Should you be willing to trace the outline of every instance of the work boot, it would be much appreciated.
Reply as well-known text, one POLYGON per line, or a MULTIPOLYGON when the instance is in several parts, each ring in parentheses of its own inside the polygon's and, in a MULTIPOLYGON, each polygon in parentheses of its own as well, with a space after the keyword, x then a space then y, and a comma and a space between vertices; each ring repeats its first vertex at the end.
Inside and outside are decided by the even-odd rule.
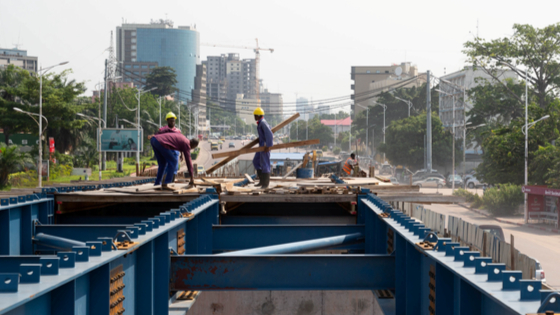
POLYGON ((257 178, 259 179, 259 183, 255 183, 254 185, 255 187, 260 186, 262 186, 262 179, 261 174, 262 176, 262 172, 261 170, 257 170, 257 178))
POLYGON ((263 190, 264 189, 268 188, 270 180, 270 173, 263 173, 261 174, 261 178, 260 185, 263 190))

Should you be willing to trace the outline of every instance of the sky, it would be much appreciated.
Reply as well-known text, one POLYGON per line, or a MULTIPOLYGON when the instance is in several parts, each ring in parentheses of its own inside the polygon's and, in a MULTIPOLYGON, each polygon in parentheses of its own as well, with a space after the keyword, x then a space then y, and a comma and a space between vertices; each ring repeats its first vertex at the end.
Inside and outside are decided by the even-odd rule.
MULTIPOLYGON (((350 73, 352 66, 383 65, 399 64, 406 61, 418 66, 420 72, 431 71, 437 76, 459 70, 467 64, 462 45, 478 34, 484 40, 512 36, 514 23, 529 24, 541 28, 560 21, 555 5, 558 0, 508 1, 442 1, 436 0, 414 1, 336 1, 298 0, 182 1, 66 0, 0 0, 0 48, 13 48, 17 43, 32 56, 37 56, 44 68, 67 60, 70 64, 55 69, 72 68, 72 78, 86 82, 87 96, 103 78, 104 62, 110 42, 110 33, 125 20, 129 23, 149 23, 151 19, 171 19, 175 26, 195 25, 200 34, 200 42, 219 45, 253 46, 257 37, 262 48, 274 48, 274 53, 261 52, 261 77, 270 92, 283 93, 284 103, 295 102, 296 96, 315 100, 352 95, 350 73)), ((241 58, 254 58, 253 50, 200 46, 201 60, 205 60, 206 56, 232 52, 240 53, 241 58)))

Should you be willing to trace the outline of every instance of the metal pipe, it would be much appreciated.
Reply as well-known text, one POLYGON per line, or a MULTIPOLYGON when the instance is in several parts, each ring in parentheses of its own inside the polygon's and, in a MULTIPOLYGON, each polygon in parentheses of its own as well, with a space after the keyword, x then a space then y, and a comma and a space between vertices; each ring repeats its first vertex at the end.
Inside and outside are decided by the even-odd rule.
POLYGON ((72 246, 86 246, 86 243, 66 238, 59 237, 46 234, 42 233, 38 233, 33 239, 34 244, 43 246, 60 250, 72 250, 72 246))
POLYGON ((329 248, 346 244, 358 242, 361 238, 363 241, 364 235, 361 233, 350 234, 330 237, 310 240, 298 242, 288 243, 270 246, 249 249, 224 253, 217 255, 226 256, 256 255, 275 254, 286 254, 304 252, 329 248))

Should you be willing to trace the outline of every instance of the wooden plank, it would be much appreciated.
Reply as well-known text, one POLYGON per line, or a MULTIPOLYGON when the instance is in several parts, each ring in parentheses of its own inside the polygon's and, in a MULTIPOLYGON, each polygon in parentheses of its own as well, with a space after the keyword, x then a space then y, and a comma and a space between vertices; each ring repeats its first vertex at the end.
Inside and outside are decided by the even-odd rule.
POLYGON ((220 200, 227 202, 238 202, 261 203, 325 203, 348 202, 353 202, 357 201, 357 195, 353 194, 343 195, 323 195, 315 194, 317 195, 309 194, 298 195, 292 194, 265 194, 263 195, 220 195, 220 200))
POLYGON ((107 202, 119 203, 142 202, 142 203, 165 202, 184 202, 192 200, 201 196, 197 193, 193 193, 177 195, 169 194, 117 194, 78 194, 64 193, 55 195, 55 200, 63 202, 88 202, 109 203, 107 202))
POLYGON ((225 152, 217 153, 212 154, 212 158, 216 159, 217 158, 228 157, 233 156, 237 157, 237 156, 249 153, 262 152, 268 148, 270 150, 275 150, 296 147, 308 145, 319 144, 321 140, 317 139, 312 139, 308 140, 278 144, 271 147, 267 147, 247 148, 234 151, 225 152))
POLYGON ((251 178, 252 177, 247 174, 244 174, 245 178, 250 182, 248 183, 254 183, 254 180, 251 178))
MULTIPOLYGON (((280 130, 287 125, 292 122, 299 118, 300 114, 296 113, 276 126, 271 129, 272 133, 274 133, 280 130)), ((208 175, 209 174, 213 172, 222 166, 229 162, 235 158, 235 156, 232 157, 230 156, 219 162, 214 165, 205 171, 208 175)), ((242 149, 251 148, 259 143, 259 138, 256 138, 256 139, 247 144, 240 149, 242 149)))
POLYGON ((301 162, 290 170, 289 172, 285 174, 282 178, 283 179, 287 178, 289 175, 296 171, 299 167, 303 165, 303 161, 301 162))

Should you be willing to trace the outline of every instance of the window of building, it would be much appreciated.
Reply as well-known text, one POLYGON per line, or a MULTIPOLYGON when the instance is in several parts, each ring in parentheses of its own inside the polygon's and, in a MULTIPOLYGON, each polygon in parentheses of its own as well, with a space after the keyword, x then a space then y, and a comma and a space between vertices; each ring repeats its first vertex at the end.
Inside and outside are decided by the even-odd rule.
POLYGON ((369 74, 371 72, 369 70, 365 72, 369 74))
POLYGON ((136 62, 136 58, 131 58, 132 63, 133 62, 136 62))
POLYGON ((156 67, 154 65, 150 65, 149 68, 152 69, 156 67))
POLYGON ((131 54, 132 56, 136 56, 136 51, 132 51, 131 54))
POLYGON ((136 36, 136 32, 134 30, 132 33, 131 31, 131 36, 136 36))
POLYGON ((376 73, 380 73, 379 69, 377 72, 376 70, 376 73))
POLYGON ((129 64, 125 65, 126 70, 127 69, 131 69, 129 68, 133 67, 129 64))
POLYGON ((132 45, 131 48, 132 50, 136 50, 137 46, 136 45, 132 45))
POLYGON ((141 67, 138 65, 134 65, 133 67, 134 69, 138 69, 141 67))
POLYGON ((131 41, 132 43, 136 43, 136 38, 132 38, 131 41))
POLYGON ((143 69, 147 69, 148 67, 148 65, 142 65, 141 68, 143 69))

